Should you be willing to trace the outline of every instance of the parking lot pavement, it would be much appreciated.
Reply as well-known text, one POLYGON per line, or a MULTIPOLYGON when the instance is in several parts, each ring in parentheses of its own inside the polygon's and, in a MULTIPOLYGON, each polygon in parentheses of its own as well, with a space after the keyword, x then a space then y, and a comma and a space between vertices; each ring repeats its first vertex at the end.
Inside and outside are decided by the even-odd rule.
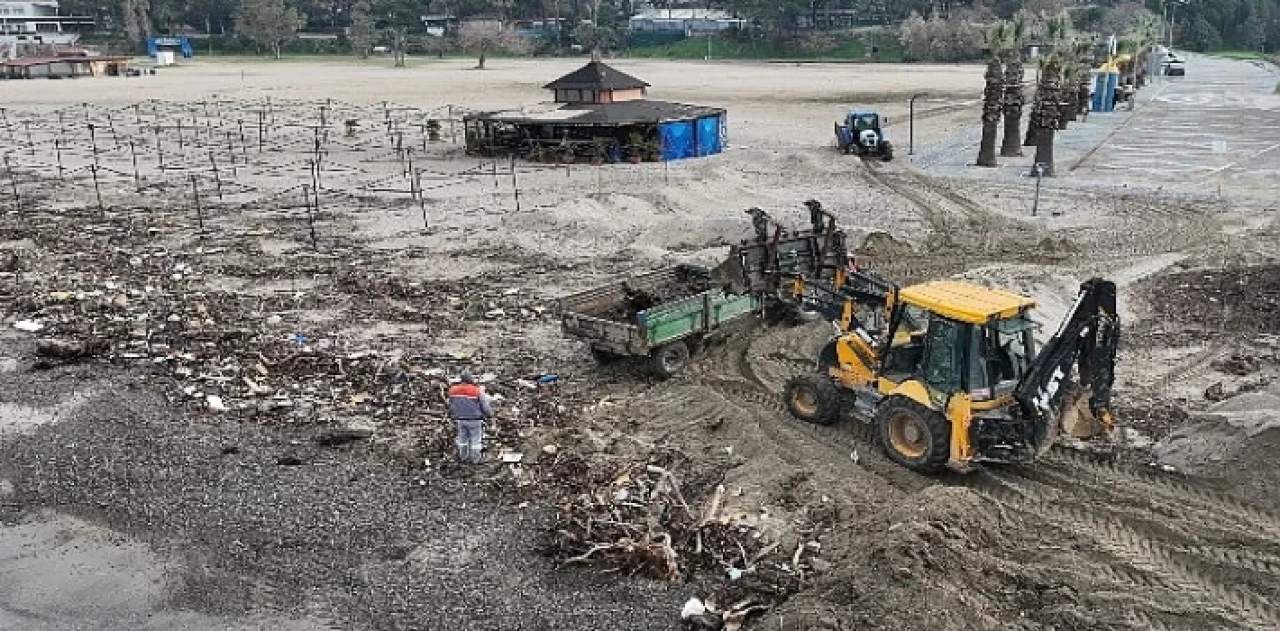
MULTIPOLYGON (((1186 77, 1160 77, 1140 91, 1133 111, 1123 106, 1113 113, 1091 113, 1086 121, 1071 123, 1069 129, 1056 134, 1055 159, 1058 175, 1053 186, 1147 189, 1195 197, 1222 197, 1236 203, 1267 206, 1280 204, 1280 95, 1274 94, 1280 74, 1274 66, 1188 54, 1186 77)), ((976 156, 980 130, 976 126, 914 157, 915 166, 941 175, 1027 181, 1035 149, 1026 147, 1022 158, 1001 158, 997 169, 981 169, 971 166, 976 156)))

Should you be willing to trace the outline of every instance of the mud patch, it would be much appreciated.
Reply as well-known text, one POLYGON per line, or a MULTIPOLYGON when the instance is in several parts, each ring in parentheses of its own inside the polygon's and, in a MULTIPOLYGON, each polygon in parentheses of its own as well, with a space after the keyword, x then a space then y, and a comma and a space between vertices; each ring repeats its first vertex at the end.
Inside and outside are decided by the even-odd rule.
MULTIPOLYGON (((316 629, 318 622, 252 616, 236 622, 187 611, 177 611, 166 608, 168 588, 165 563, 139 542, 74 518, 51 513, 0 529, 0 559, 4 559, 4 572, 0 573, 0 628, 47 631, 88 626, 106 631, 183 628, 195 631, 244 630, 270 627, 285 630, 316 629)), ((0 498, 13 486, 6 481, 0 481, 0 498)))

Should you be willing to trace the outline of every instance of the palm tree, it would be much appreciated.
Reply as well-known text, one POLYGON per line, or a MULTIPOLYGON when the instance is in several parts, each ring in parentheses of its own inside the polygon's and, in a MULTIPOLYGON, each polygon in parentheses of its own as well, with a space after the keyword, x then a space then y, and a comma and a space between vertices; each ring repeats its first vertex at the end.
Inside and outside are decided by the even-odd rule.
MULTIPOLYGON (((1065 10, 1057 15, 1049 18, 1045 23, 1045 34, 1048 45, 1047 58, 1055 57, 1067 35, 1071 22, 1069 15, 1065 10)), ((1036 135, 1039 129, 1037 125, 1030 123, 1023 146, 1036 146, 1039 154, 1039 143, 1036 135)), ((1037 92, 1036 99, 1037 104, 1041 101, 1041 97, 1037 92)), ((1059 73, 1061 68, 1059 59, 1058 64, 1059 73)), ((1042 59, 1041 68, 1046 64, 1042 59)), ((1056 103, 1056 100, 1051 100, 1050 103, 1056 103)), ((1037 91, 1040 84, 1038 82, 1037 91)))
POLYGON ((1076 84, 1077 74, 1080 70, 1078 64, 1068 57, 1063 62, 1061 66, 1061 80, 1058 92, 1058 130, 1067 130, 1069 122, 1076 120, 1076 113, 1078 109, 1076 92, 1073 88, 1076 84))
MULTIPOLYGON (((1088 113, 1091 108, 1090 97, 1090 84, 1092 77, 1091 73, 1093 62, 1093 55, 1094 43, 1084 40, 1078 40, 1075 44, 1072 57, 1076 60, 1078 70, 1075 87, 1076 97, 1076 112, 1081 114, 1081 120, 1087 120, 1088 113)), ((1069 84, 1064 84, 1064 89, 1070 89, 1069 84)))
POLYGON ((1054 141, 1059 118, 1058 94, 1060 87, 1061 62, 1057 54, 1052 54, 1042 63, 1036 94, 1035 103, 1031 119, 1031 126, 1035 129, 1036 149, 1034 163, 1044 165, 1043 175, 1052 177, 1054 173, 1054 141))
POLYGON ((1024 74, 1022 54, 1022 48, 1030 31, 1027 19, 1020 13, 1006 26, 1003 40, 1006 46, 1006 55, 1003 82, 1003 96, 1004 134, 1000 154, 1004 157, 1017 157, 1023 155, 1019 141, 1022 113, 1025 100, 1023 85, 1024 74))
POLYGON ((1004 103, 1004 89, 1001 56, 1011 29, 1007 21, 997 21, 988 32, 988 44, 991 54, 985 73, 985 86, 983 95, 982 136, 976 166, 991 167, 997 166, 995 147, 1004 103))

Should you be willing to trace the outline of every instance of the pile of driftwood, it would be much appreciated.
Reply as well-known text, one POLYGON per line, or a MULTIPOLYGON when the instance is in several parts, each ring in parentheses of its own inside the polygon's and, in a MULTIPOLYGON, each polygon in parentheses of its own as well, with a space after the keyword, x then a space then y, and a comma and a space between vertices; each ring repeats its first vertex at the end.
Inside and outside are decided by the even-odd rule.
POLYGON ((557 519, 544 550, 565 564, 597 563, 608 566, 611 570, 669 580, 717 577, 721 579, 711 598, 720 603, 735 603, 722 614, 742 618, 780 603, 801 587, 804 573, 780 544, 752 527, 737 523, 721 514, 726 491, 721 484, 712 489, 684 489, 671 468, 650 462, 624 467, 621 472, 598 480, 559 504, 557 519))

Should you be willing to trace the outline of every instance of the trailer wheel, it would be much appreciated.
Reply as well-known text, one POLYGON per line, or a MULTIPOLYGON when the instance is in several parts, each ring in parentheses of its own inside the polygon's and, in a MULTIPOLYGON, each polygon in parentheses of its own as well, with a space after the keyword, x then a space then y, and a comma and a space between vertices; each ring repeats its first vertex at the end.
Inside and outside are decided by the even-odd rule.
POLYGON ((885 141, 882 145, 882 160, 887 163, 893 159, 893 147, 889 142, 885 141))
POLYGON ((688 365, 690 354, 688 346, 682 341, 675 341, 660 347, 651 353, 652 367, 657 374, 664 378, 669 378, 683 371, 688 365))

